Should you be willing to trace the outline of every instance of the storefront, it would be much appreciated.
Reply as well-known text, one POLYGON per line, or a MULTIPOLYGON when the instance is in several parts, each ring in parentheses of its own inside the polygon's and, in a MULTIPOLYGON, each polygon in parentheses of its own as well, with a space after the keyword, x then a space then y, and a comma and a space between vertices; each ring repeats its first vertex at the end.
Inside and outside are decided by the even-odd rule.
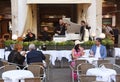
POLYGON ((23 36, 26 32, 27 29, 31 29, 33 33, 35 33, 37 37, 36 38, 39 36, 41 29, 42 31, 41 26, 45 24, 50 25, 51 25, 51 30, 53 27, 53 24, 60 18, 63 16, 70 18, 70 21, 75 23, 79 25, 81 20, 85 20, 91 27, 91 31, 99 34, 101 33, 102 19, 101 21, 102 11, 102 6, 101 8, 102 1, 100 0, 100 2, 99 3, 95 0, 61 0, 51 0, 53 1, 45 0, 17 0, 12 0, 12 33, 17 35, 18 36, 23 36), (97 9, 99 7, 99 11, 98 13, 97 9), (99 6, 98 6, 95 5, 100 4, 99 6), (16 5, 16 9, 15 7, 16 5), (101 4, 100 3, 101 1, 101 4), (19 30, 20 29, 22 30, 19 30))

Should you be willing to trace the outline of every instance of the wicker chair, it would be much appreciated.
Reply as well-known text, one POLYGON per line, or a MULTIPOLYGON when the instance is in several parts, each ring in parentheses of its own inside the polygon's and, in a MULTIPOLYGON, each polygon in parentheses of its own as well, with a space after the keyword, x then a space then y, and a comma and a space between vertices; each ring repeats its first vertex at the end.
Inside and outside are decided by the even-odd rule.
POLYGON ((120 74, 119 74, 117 75, 116 76, 116 82, 120 82, 120 74))
POLYGON ((45 68, 41 65, 29 65, 28 64, 27 69, 33 73, 35 77, 42 77, 40 78, 46 81, 46 73, 45 68))
POLYGON ((33 78, 26 78, 25 77, 24 82, 41 82, 41 78, 39 77, 35 77, 33 78))
POLYGON ((45 60, 45 61, 47 65, 47 67, 49 67, 50 61, 50 55, 49 54, 45 54, 46 59, 45 60))
POLYGON ((14 65, 5 65, 3 69, 5 70, 3 71, 15 70, 17 70, 18 66, 14 65))
MULTIPOLYGON (((87 63, 87 61, 85 60, 75 60, 75 66, 71 66, 70 64, 70 66, 72 73, 73 77, 72 75, 72 82, 74 82, 74 72, 77 72, 77 67, 78 65, 83 63, 87 63)), ((79 69, 79 73, 81 70, 82 69, 79 69)))
POLYGON ((8 65, 9 65, 9 62, 8 62, 4 60, 1 61, 3 66, 8 65))
POLYGON ((1 78, 0 77, 0 82, 4 82, 5 81, 1 78))
POLYGON ((49 79, 49 75, 50 63, 50 55, 49 54, 45 54, 46 60, 45 58, 46 65, 46 69, 47 67, 46 71, 48 75, 47 76, 48 81, 49 79))
POLYGON ((97 62, 98 66, 101 64, 106 63, 110 63, 110 61, 108 60, 98 60, 97 62))
POLYGON ((41 62, 33 62, 35 63, 30 63, 30 65, 38 65, 43 66, 45 65, 41 62))
POLYGON ((40 65, 28 65, 27 69, 33 73, 34 77, 40 77, 40 72, 41 68, 40 65))
POLYGON ((80 82, 92 82, 96 80, 96 76, 86 75, 81 75, 79 76, 80 82))
POLYGON ((95 66, 89 63, 81 63, 83 64, 79 64, 77 67, 77 71, 78 73, 80 69, 81 70, 81 74, 86 74, 87 70, 91 68, 94 68, 95 66))
MULTIPOLYGON (((40 70, 40 76, 43 76, 44 72, 43 70, 44 68, 44 64, 41 62, 33 62, 35 63, 30 63, 30 65, 28 66, 33 65, 39 65, 41 67, 40 70)), ((29 68, 30 67, 28 67, 28 68, 29 68)), ((32 68, 32 67, 31 66, 31 68, 32 68)))
POLYGON ((112 69, 114 69, 114 65, 109 63, 102 63, 104 64, 100 64, 99 67, 104 66, 107 68, 112 69))

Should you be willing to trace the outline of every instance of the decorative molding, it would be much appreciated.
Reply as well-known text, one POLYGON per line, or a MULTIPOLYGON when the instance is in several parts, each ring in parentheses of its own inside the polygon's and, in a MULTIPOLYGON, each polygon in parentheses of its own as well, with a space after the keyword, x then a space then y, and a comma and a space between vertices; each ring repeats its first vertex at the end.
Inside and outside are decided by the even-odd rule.
POLYGON ((78 3, 81 4, 79 3, 84 4, 91 4, 92 0, 27 0, 27 4, 43 4, 47 3, 48 4, 71 4, 78 3))

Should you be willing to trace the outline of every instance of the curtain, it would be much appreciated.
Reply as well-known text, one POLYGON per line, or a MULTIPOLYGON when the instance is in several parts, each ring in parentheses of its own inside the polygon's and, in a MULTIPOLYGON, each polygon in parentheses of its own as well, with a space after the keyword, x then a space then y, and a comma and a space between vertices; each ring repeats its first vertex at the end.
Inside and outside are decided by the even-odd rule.
POLYGON ((32 30, 33 26, 32 28, 33 24, 33 20, 32 11, 32 6, 31 5, 27 5, 27 11, 25 20, 24 29, 22 35, 22 36, 27 33, 28 28, 29 29, 32 30))

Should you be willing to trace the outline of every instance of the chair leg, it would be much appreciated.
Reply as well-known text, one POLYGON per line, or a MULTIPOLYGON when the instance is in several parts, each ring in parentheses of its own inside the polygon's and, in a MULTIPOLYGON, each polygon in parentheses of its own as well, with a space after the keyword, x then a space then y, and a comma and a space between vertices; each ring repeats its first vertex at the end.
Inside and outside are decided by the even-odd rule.
POLYGON ((72 82, 74 82, 74 71, 72 71, 72 82))
POLYGON ((61 69, 63 66, 63 62, 64 62, 62 57, 61 64, 61 69))

